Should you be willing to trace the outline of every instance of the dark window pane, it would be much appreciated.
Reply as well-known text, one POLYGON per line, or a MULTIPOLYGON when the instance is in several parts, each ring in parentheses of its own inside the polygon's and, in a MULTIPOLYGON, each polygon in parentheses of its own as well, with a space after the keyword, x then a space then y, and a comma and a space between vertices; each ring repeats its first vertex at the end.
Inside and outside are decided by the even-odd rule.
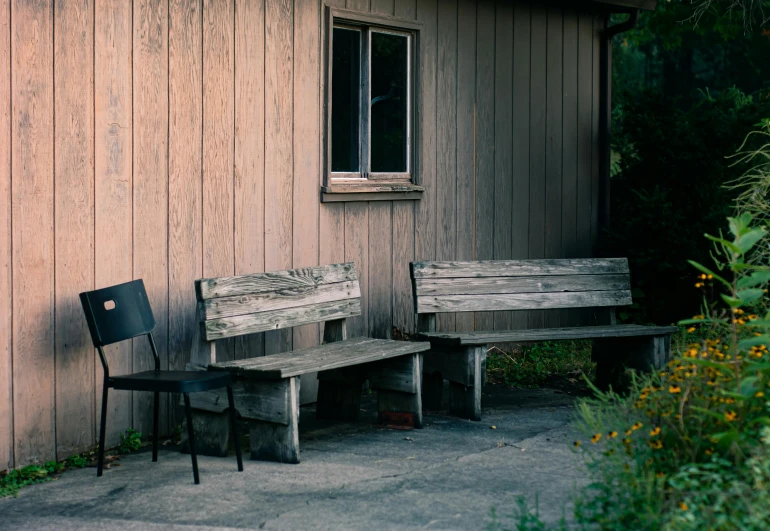
POLYGON ((360 58, 361 32, 343 28, 333 28, 332 90, 331 139, 332 143, 331 168, 333 172, 359 172, 359 137, 360 81, 360 58))
POLYGON ((403 36, 372 31, 371 39, 371 172, 407 172, 407 163, 408 77, 407 72, 408 38, 403 36))

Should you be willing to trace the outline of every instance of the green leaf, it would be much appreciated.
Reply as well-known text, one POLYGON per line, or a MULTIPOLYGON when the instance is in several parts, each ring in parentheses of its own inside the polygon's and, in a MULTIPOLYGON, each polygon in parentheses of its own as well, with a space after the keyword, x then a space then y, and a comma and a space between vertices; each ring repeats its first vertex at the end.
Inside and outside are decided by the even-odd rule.
POLYGON ((770 271, 754 271, 750 276, 739 279, 736 286, 740 289, 750 288, 756 286, 769 282, 770 282, 770 271))
POLYGON ((696 406, 693 406, 692 409, 693 410, 700 412, 706 415, 721 421, 721 420, 725 420, 724 419, 723 415, 707 409, 705 408, 700 407, 696 406))
POLYGON ((762 335, 744 339, 739 342, 738 346, 740 350, 749 350, 752 346, 766 345, 770 345, 770 336, 766 335, 762 335))
POLYGON ((697 262, 688 259, 688 263, 703 273, 708 275, 712 275, 714 279, 715 279, 727 286, 728 288, 732 288, 731 284, 723 278, 716 274, 712 271, 697 262))
POLYGON ((716 362, 704 359, 694 358, 690 359, 682 360, 683 365, 689 364, 691 363, 700 366, 713 368, 731 375, 734 375, 734 371, 732 367, 726 363, 716 362))
POLYGON ((738 298, 731 297, 727 295, 723 294, 721 294, 722 299, 730 306, 734 308, 740 307, 743 303, 743 300, 738 298))
POLYGON ((705 234, 705 237, 710 240, 718 243, 724 246, 734 253, 738 254, 742 254, 741 248, 731 242, 722 238, 715 237, 707 234, 705 234))
POLYGON ((757 424, 761 424, 766 426, 770 426, 770 417, 760 417, 754 419, 747 423, 748 428, 757 424))
POLYGON ((749 289, 744 289, 737 292, 736 294, 743 302, 743 304, 750 304, 750 303, 760 299, 764 294, 763 289, 754 288, 749 289))
POLYGON ((687 319, 676 322, 678 326, 684 326, 693 324, 714 323, 723 323, 726 321, 719 319, 712 319, 709 318, 705 319, 687 319))
POLYGON ((728 447, 739 438, 740 435, 737 429, 731 429, 730 431, 713 434, 711 437, 712 440, 717 443, 723 448, 727 448, 728 447))
POLYGON ((741 254, 745 254, 755 246, 757 242, 764 238, 766 234, 765 230, 761 228, 755 228, 735 239, 735 244, 740 250, 741 254))

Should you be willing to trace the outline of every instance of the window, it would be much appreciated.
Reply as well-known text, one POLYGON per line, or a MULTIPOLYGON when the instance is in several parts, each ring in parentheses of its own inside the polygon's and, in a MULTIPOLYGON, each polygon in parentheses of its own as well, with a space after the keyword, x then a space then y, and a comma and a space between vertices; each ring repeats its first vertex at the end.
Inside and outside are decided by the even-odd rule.
POLYGON ((420 191, 415 185, 415 54, 418 33, 417 24, 383 17, 375 17, 329 8, 327 40, 328 44, 327 109, 326 133, 327 151, 325 192, 363 191, 368 186, 370 191, 420 191))

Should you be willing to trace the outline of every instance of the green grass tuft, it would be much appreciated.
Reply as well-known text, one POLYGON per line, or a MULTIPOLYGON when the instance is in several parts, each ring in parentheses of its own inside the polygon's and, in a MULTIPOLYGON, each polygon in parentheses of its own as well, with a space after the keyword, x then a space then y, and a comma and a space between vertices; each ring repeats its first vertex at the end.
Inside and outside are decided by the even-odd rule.
POLYGON ((555 385, 560 387, 572 385, 581 385, 583 374, 593 381, 595 374, 595 364, 591 359, 591 340, 576 340, 572 341, 545 342, 519 347, 510 352, 493 347, 487 352, 487 379, 493 383, 500 383, 514 387, 527 388, 547 387, 555 385))

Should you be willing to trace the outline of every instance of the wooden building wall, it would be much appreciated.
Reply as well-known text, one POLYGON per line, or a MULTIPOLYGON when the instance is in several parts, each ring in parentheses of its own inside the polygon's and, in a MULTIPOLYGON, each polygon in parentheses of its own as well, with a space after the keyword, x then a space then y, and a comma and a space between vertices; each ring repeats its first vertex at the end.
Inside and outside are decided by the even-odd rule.
MULTIPOLYGON (((0 0, 0 469, 69 455, 96 442, 102 373, 78 301, 79 292, 143 277, 158 322, 156 336, 164 368, 183 368, 194 323, 193 279, 348 261, 357 263, 364 301, 364 315, 351 326, 352 333, 388 337, 392 328, 414 331, 408 265, 412 259, 487 259, 589 256, 596 237, 598 188, 599 17, 534 3, 487 0, 329 0, 329 4, 421 21, 420 92, 422 143, 419 150, 425 194, 421 201, 318 203, 321 168, 321 3, 313 0, 0 0)), ((320 339, 317 325, 224 344, 217 354, 237 358, 312 345, 320 339)), ((110 444, 129 425, 148 434, 152 428, 150 394, 115 392, 110 395, 108 430, 110 444)), ((499 313, 441 317, 442 330, 552 324, 558 317, 499 313)), ((151 355, 144 341, 109 348, 112 373, 151 368, 151 355)), ((180 422, 168 401, 163 406, 163 431, 180 422)))

